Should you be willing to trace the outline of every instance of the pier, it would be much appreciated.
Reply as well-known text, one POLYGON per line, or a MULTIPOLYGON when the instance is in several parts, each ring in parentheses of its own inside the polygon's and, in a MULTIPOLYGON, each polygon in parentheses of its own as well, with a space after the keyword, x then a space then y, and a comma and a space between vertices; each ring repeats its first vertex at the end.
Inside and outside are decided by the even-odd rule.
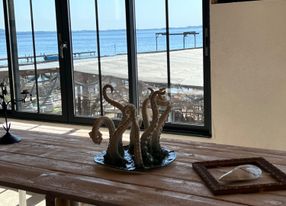
MULTIPOLYGON (((186 37, 189 37, 187 36, 192 35, 194 38, 194 47, 195 49, 197 47, 196 42, 197 42, 196 37, 196 35, 199 35, 199 33, 194 31, 190 31, 188 32, 173 33, 169 33, 169 36, 183 36, 183 49, 187 48, 186 47, 186 37)), ((161 36, 166 36, 167 34, 167 32, 158 32, 160 33, 155 33, 156 41, 156 51, 158 51, 158 38, 161 36)))

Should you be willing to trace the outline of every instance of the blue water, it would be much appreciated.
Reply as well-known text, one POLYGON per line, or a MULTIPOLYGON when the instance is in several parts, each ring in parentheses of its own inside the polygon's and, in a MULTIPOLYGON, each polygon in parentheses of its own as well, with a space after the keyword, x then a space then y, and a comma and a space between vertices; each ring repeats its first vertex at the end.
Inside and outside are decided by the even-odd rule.
MULTIPOLYGON (((127 54, 126 32, 123 30, 100 31, 100 48, 101 56, 109 56, 119 54, 127 54)), ((96 31, 72 31, 73 53, 95 51, 96 57, 98 54, 96 36, 96 31)), ((57 38, 56 32, 35 32, 36 52, 37 55, 43 55, 56 54, 58 53, 57 38)), ((143 30, 137 30, 137 49, 138 53, 156 51, 156 42, 155 33, 161 32, 165 32, 165 29, 147 29, 143 30)), ((18 57, 33 56, 32 37, 31 32, 17 32, 18 57)), ((199 33, 196 40, 196 47, 202 47, 202 27, 187 27, 185 28, 176 28, 170 29, 170 33, 178 33, 191 31, 195 31, 199 33)), ((170 36, 170 49, 183 49, 183 38, 182 34, 177 36, 170 36)), ((6 45, 5 32, 0 29, 0 58, 7 58, 6 45)), ((158 39, 157 51, 162 51, 166 50, 166 36, 160 36, 158 39)), ((185 48, 194 48, 194 37, 191 35, 186 37, 185 48)))

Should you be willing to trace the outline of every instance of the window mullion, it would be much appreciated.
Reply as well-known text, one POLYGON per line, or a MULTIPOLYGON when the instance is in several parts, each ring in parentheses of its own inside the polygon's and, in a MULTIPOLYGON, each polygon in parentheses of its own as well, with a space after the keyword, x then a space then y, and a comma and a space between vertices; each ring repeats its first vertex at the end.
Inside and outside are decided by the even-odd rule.
POLYGON ((32 37, 33 53, 34 59, 33 57, 34 61, 34 68, 35 78, 36 92, 37 108, 38 113, 40 113, 40 109, 39 96, 38 79, 37 62, 37 56, 36 52, 35 37, 34 24, 33 9, 32 0, 30 0, 30 15, 31 21, 32 37))
MULTIPOLYGON (((6 39, 8 58, 9 76, 10 84, 11 98, 12 102, 16 102, 13 100, 18 96, 20 95, 20 80, 18 62, 18 51, 17 46, 16 25, 15 20, 14 5, 14 1, 3 0, 3 4, 5 23, 6 39)), ((17 101, 16 104, 17 109, 19 109, 20 104, 17 101)), ((15 110, 14 105, 12 105, 12 109, 15 110)))
POLYGON ((166 23, 166 39, 167 55, 167 84, 169 89, 171 86, 171 75, 170 66, 171 68, 170 63, 170 37, 169 33, 170 35, 169 26, 169 0, 165 0, 165 7, 166 23))
POLYGON ((126 8, 126 24, 127 32, 126 30, 127 35, 128 61, 128 68, 129 88, 129 99, 130 103, 133 103, 138 109, 139 107, 138 98, 138 79, 137 58, 137 48, 136 33, 136 29, 135 8, 135 4, 134 0, 125 0, 126 8))
POLYGON ((99 83, 100 103, 100 107, 101 115, 104 115, 103 108, 103 102, 102 85, 102 80, 101 63, 101 57, 100 42, 99 25, 99 17, 98 6, 98 2, 99 1, 95 0, 95 9, 96 27, 96 37, 97 45, 98 57, 98 61, 99 83))
POLYGON ((208 131, 208 135, 211 135, 212 131, 211 130, 212 126, 211 119, 211 73, 210 66, 211 68, 210 55, 210 36, 209 31, 210 25, 210 20, 209 1, 203 1, 203 49, 204 53, 203 51, 204 57, 203 55, 204 67, 203 65, 204 71, 204 121, 204 126, 208 131))

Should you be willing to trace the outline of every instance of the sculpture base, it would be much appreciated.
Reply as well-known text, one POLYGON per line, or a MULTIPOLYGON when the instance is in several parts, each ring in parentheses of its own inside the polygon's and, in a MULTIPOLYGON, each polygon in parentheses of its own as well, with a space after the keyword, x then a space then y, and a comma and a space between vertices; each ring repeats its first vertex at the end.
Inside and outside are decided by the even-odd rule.
POLYGON ((6 134, 0 138, 0 145, 10 144, 19 143, 22 139, 19 137, 8 132, 6 132, 6 134))
POLYGON ((124 159, 128 161, 127 162, 125 165, 126 166, 118 167, 119 166, 109 164, 105 162, 104 157, 106 153, 106 151, 103 151, 99 153, 94 157, 94 161, 99 164, 102 165, 111 167, 116 168, 121 170, 130 171, 135 171, 146 170, 156 168, 164 167, 172 163, 176 158, 176 153, 173 151, 163 148, 167 153, 166 157, 161 161, 161 164, 155 165, 149 166, 151 167, 140 168, 136 168, 135 165, 134 161, 131 154, 129 153, 128 146, 126 147, 124 147, 124 159))

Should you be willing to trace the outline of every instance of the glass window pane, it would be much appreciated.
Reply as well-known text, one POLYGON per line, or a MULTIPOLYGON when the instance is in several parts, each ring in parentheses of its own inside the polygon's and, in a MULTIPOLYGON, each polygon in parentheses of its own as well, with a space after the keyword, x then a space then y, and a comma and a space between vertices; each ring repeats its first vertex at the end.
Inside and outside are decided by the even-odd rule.
MULTIPOLYGON (((127 50, 126 27, 125 4, 125 0, 98 0, 99 12, 99 18, 100 40, 101 63, 102 79, 102 85, 110 84, 116 89, 112 96, 110 95, 114 100, 122 102, 122 101, 127 102, 129 101, 129 92, 128 73, 127 50)), ((104 114, 112 118, 120 118, 122 113, 105 101, 103 103, 104 110, 104 114)))
POLYGON ((203 71, 203 48, 202 40, 203 42, 202 21, 202 0, 169 0, 169 11, 170 33, 170 50, 171 90, 170 89, 173 106, 172 117, 173 122, 204 126, 204 114, 203 71))
POLYGON ((139 93, 138 91, 140 106, 147 96, 148 96, 149 92, 148 88, 158 88, 167 87, 167 82, 168 78, 167 73, 167 64, 166 41, 166 28, 165 5, 165 0, 159 0, 155 1, 151 0, 136 0, 136 23, 137 31, 136 29, 137 39, 137 53, 138 65, 139 93))
POLYGON ((73 68, 74 102, 75 114, 76 116, 91 117, 95 117, 101 115, 100 98, 100 84, 99 80, 98 59, 97 43, 96 28, 95 0, 85 0, 84 5, 81 0, 70 0, 71 25, 72 35, 73 63, 73 68), (86 15, 81 15, 84 13, 86 15))
POLYGON ((17 110, 19 111, 34 112, 38 112, 37 96, 35 76, 34 59, 33 49, 32 32, 30 10, 30 5, 29 0, 14 0, 15 16, 17 36, 17 40, 18 60, 19 68, 15 68, 17 78, 15 84, 17 88, 18 93, 16 97, 17 99, 21 99, 20 91, 27 90, 31 93, 33 97, 33 101, 28 103, 19 103, 17 110))
POLYGON ((37 66, 39 98, 40 113, 51 114, 62 114, 61 97, 60 77, 59 68, 58 48, 57 29, 56 23, 55 4, 55 0, 33 0, 33 13, 34 23, 35 39, 35 43, 37 66), (44 5, 44 9, 42 9, 44 5))

